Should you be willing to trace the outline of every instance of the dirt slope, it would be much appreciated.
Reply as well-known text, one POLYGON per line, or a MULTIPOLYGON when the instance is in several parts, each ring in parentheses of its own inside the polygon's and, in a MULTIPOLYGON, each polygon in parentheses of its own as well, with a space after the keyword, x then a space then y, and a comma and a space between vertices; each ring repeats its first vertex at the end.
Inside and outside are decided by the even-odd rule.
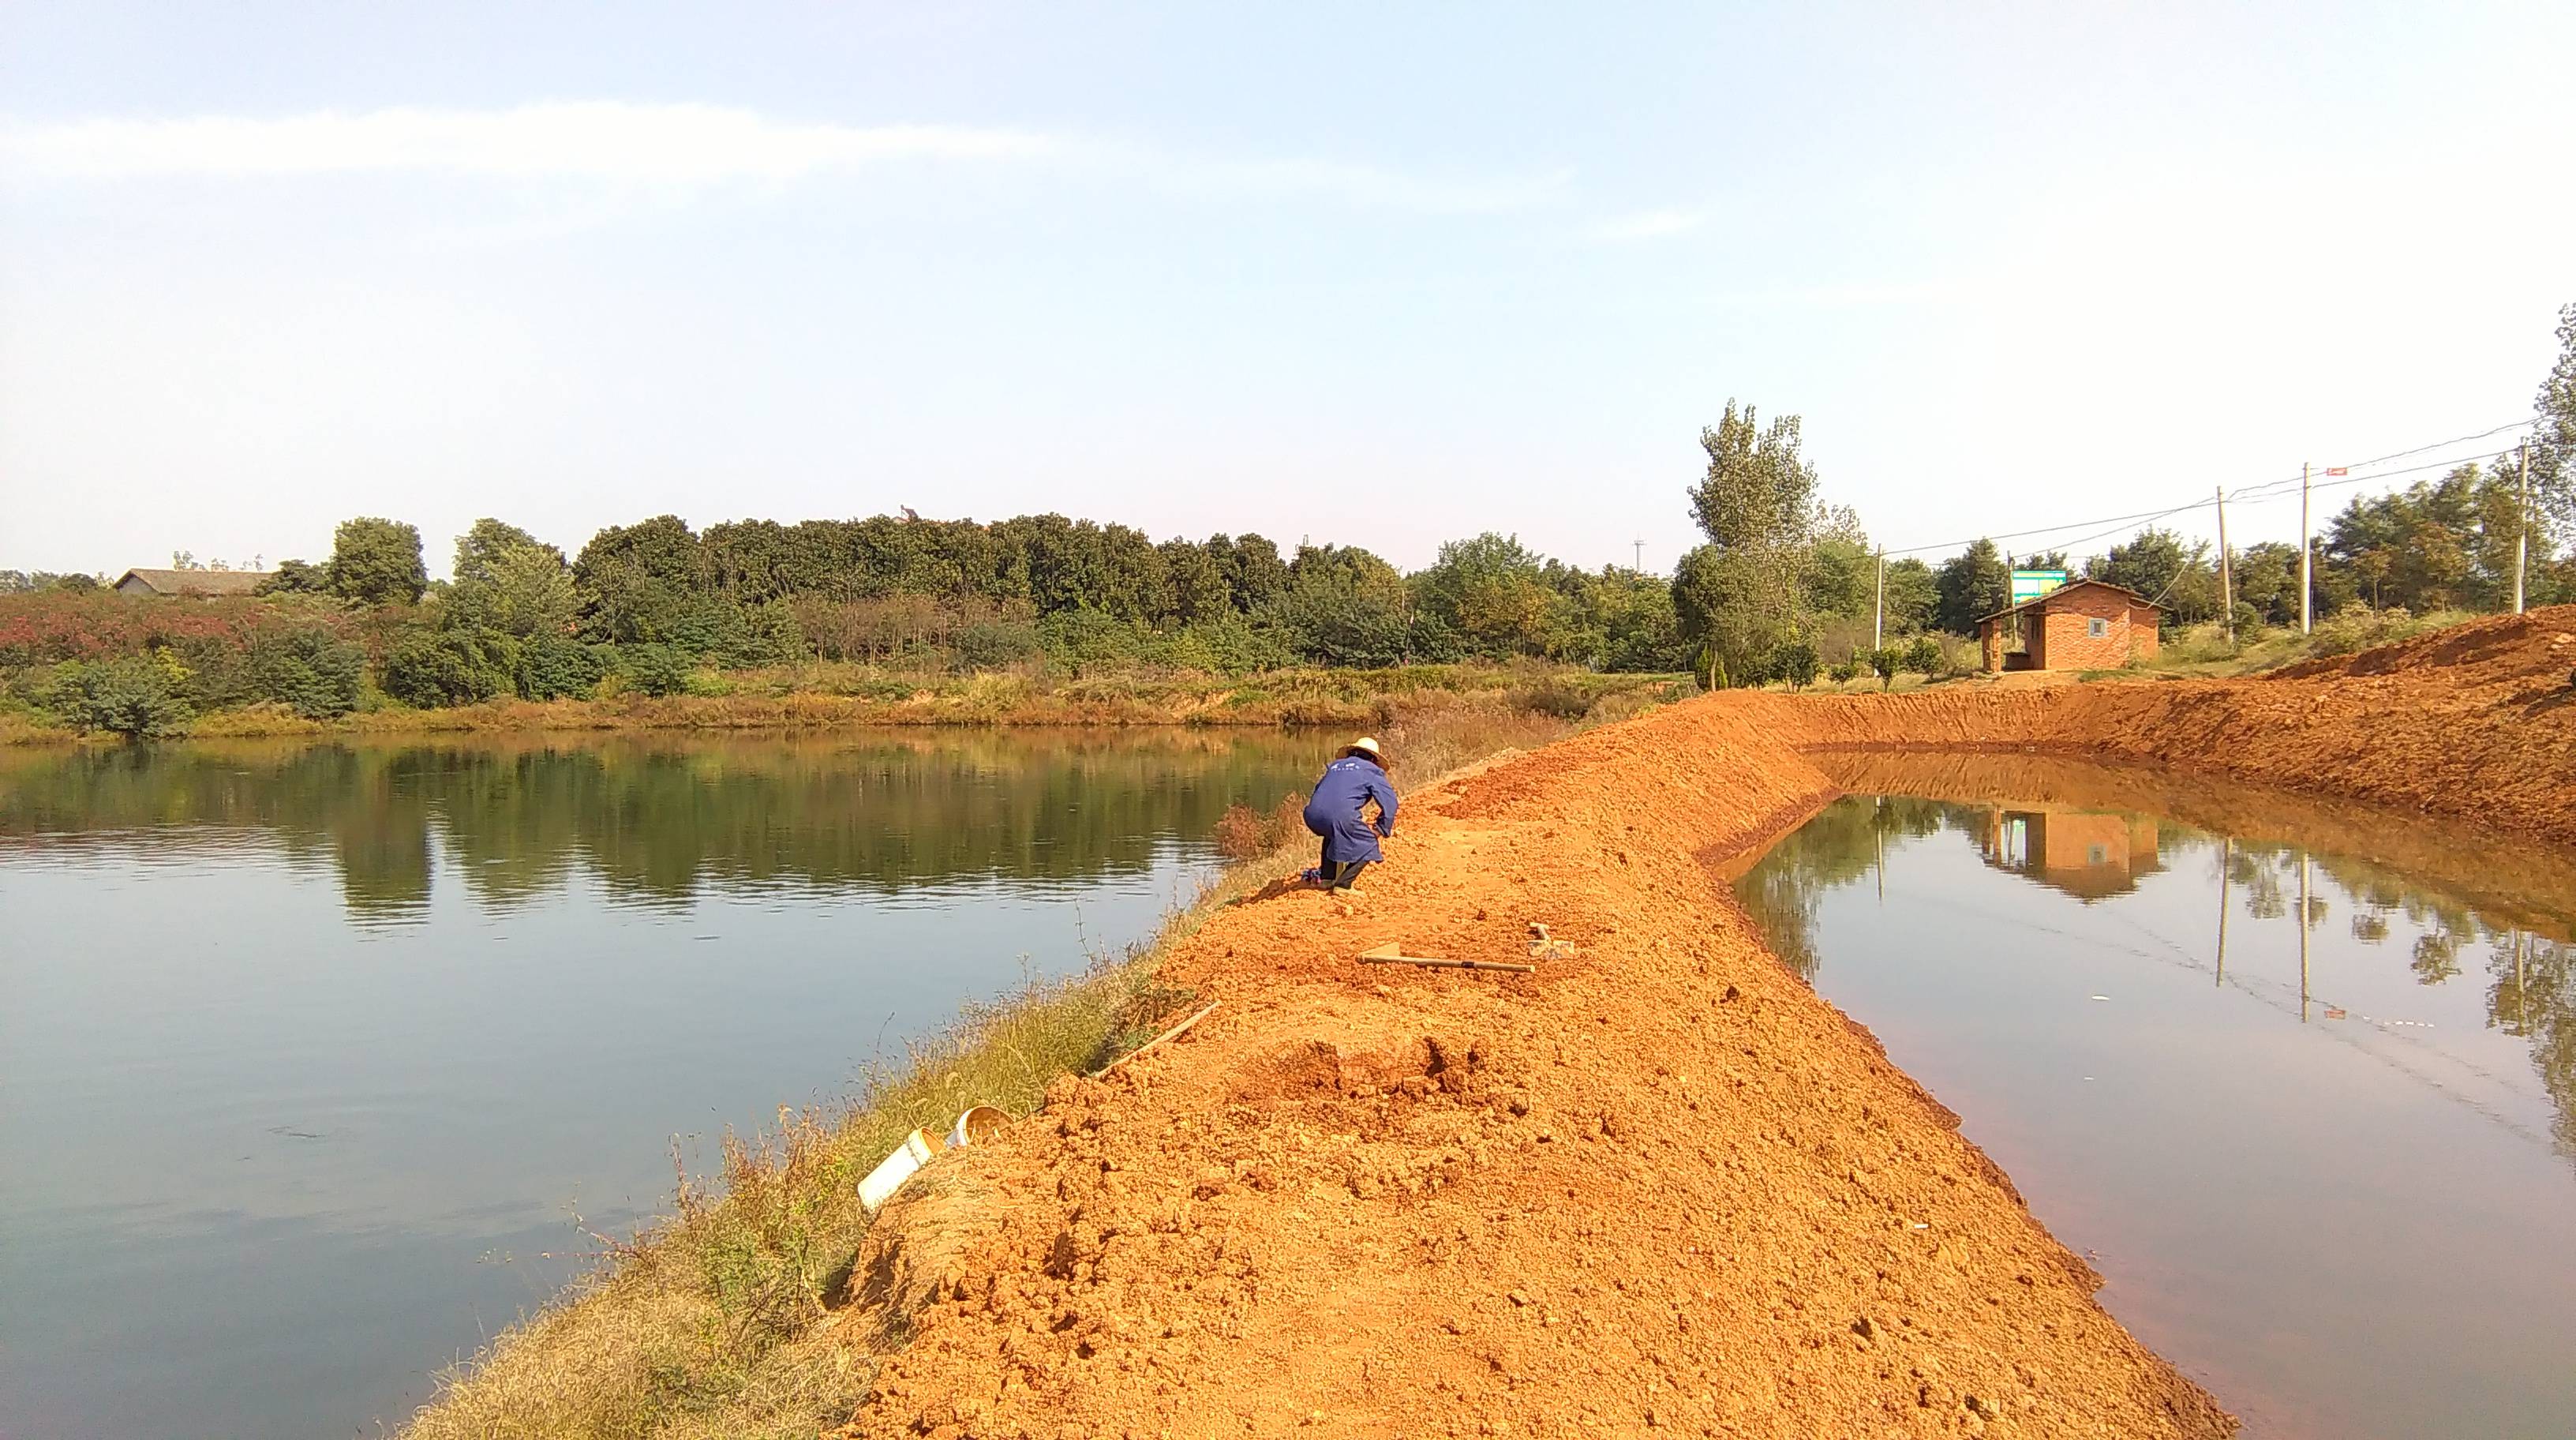
POLYGON ((851 1435, 1563 1434, 2217 1436, 2234 1421, 2094 1305, 2095 1278, 2027 1214, 2010 1184, 1862 1032, 1770 960, 1713 867, 1805 815, 1835 788, 1804 752, 1820 747, 2011 746, 2142 757, 2576 837, 2560 788, 2576 719, 2560 705, 2576 611, 2468 627, 2395 663, 2369 654, 2282 680, 1948 692, 1876 700, 1714 696, 1513 759, 1407 804, 1402 836, 1358 900, 1298 892, 1236 906, 1185 943, 1171 969, 1224 1005, 1190 1036, 1100 1082, 1060 1081, 1043 1113, 927 1170, 877 1225, 839 1322, 854 1345, 902 1343, 851 1435), (1390 940, 1419 955, 1520 959, 1532 920, 1579 947, 1530 978, 1356 965, 1353 955, 1390 940))

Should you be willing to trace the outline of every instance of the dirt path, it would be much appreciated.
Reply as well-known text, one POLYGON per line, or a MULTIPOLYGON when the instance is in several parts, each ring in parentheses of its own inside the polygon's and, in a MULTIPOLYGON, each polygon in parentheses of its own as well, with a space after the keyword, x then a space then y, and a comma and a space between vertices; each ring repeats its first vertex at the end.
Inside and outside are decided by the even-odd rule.
POLYGON ((1403 836, 1357 900, 1298 892, 1230 909, 1183 944, 1168 970, 1224 1004, 1190 1036, 1100 1082, 1060 1081, 1043 1113, 925 1172, 875 1227, 840 1323, 855 1344, 901 1343, 852 1435, 1614 1434, 2218 1436, 2234 1421, 2092 1303, 2098 1280, 2026 1213, 2011 1185, 1876 1045, 1768 957, 1714 867, 1801 817, 1835 788, 1804 752, 1821 746, 2027 746, 2169 762, 2576 837, 2576 811, 2557 798, 2576 747, 2576 710, 2561 708, 2576 610, 2446 631, 2448 649, 2362 657, 2297 678, 1807 700, 1721 695, 1587 734, 1408 800, 1403 836), (1531 921, 1577 947, 1532 977, 1358 966, 1352 956, 1390 940, 1419 955, 1523 960, 1531 921))

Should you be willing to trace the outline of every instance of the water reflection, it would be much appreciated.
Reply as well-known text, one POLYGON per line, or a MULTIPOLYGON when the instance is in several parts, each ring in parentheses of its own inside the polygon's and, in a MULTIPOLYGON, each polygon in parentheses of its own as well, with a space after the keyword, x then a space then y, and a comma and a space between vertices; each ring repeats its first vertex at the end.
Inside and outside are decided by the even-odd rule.
POLYGON ((2565 856, 2341 807, 2023 757, 1842 757, 1840 780, 1884 789, 1832 803, 1741 875, 1736 891, 1780 958, 1887 1043, 1891 1056, 1959 1113, 2064 1241, 2102 1251, 2106 1305, 2249 1416, 2251 1435, 2547 1434, 2576 1404, 2576 1386, 2552 1338, 2576 1328, 2576 1211, 2567 1186, 2576 1160, 2576 866, 2565 856))
POLYGON ((1325 738, 1160 732, 901 733, 800 739, 545 739, 325 746, 250 744, 0 754, 0 1237, 0 1435, 343 1437, 397 1423, 441 1366, 553 1294, 597 1247, 668 1203, 672 1148, 702 1172, 716 1134, 772 1123, 778 1104, 830 1103, 867 1068, 1030 977, 1066 974, 1145 935, 1214 868, 1209 828, 1229 802, 1267 803, 1310 780, 1325 738))
POLYGON ((462 866, 462 886, 484 911, 504 911, 559 894, 576 874, 592 875, 627 902, 684 902, 711 889, 856 890, 919 901, 970 883, 1077 884, 1146 870, 1159 836, 1204 836, 1225 805, 1291 785, 1318 745, 1275 735, 1132 735, 1074 731, 1005 736, 982 732, 910 732, 827 739, 507 739, 363 746, 259 743, 0 753, 0 852, 72 845, 127 847, 164 861, 262 835, 295 861, 330 868, 352 915, 378 921, 416 920, 430 904, 438 851, 462 866))
POLYGON ((1818 983, 1821 963, 1814 934, 1825 892, 1868 876, 1883 887, 1888 845, 1948 831, 1968 839, 1986 865, 2091 903, 2136 891, 2140 878, 2165 871, 2169 861, 2200 855, 2214 891, 2215 938, 2205 957, 2179 951, 2152 957, 2207 970, 2214 984, 2252 991, 2261 981, 2227 974, 2227 917, 2291 922, 2300 948, 2295 1004, 2301 1021, 2327 1018, 2403 1028, 2419 1022, 2361 1015, 2319 997, 2309 940, 2341 906, 2350 913, 2348 936, 2363 946, 2401 951, 2415 985, 2438 988, 2461 978, 2469 962, 2481 970, 2481 1023, 2491 1031, 2528 1042, 2531 1064, 2552 1106, 2552 1143, 2561 1155, 2576 1162, 2576 972, 2571 971, 2570 926, 2544 918, 2557 897, 2534 897, 2512 917, 2491 916, 2447 889, 2356 856, 2313 853, 2290 844, 2211 835, 2151 815, 2012 803, 1969 804, 1896 795, 1839 800, 1781 842, 1738 883, 1739 894, 1776 954, 1810 983, 1818 983))

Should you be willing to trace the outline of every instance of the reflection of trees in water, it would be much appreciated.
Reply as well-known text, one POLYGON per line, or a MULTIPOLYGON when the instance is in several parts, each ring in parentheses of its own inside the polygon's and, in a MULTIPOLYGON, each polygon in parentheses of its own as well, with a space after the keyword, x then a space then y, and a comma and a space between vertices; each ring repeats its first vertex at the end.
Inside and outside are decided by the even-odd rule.
MULTIPOLYGON (((2491 918, 2461 899, 2384 865, 2345 856, 2311 854, 2309 925, 2318 925, 2331 909, 2323 890, 2339 890, 2350 905, 2352 935, 2368 944, 2385 943, 2402 915, 2411 935, 2408 964, 2421 985, 2440 986, 2463 973, 2462 956, 2482 942, 2488 947, 2487 1026, 2524 1041, 2553 1111, 2553 1144, 2563 1156, 2576 1161, 2576 945, 2534 936, 2511 920, 2491 918)), ((1835 802, 1783 840, 1737 883, 1737 892, 1775 954, 1804 979, 1815 982, 1821 965, 1813 935, 1826 892, 1866 878, 1885 845, 1951 827, 1975 839, 1988 808, 1900 798, 1851 797, 1835 802)), ((2219 839, 2163 820, 2163 848, 2176 854, 2207 847, 2213 886, 2221 870, 2245 913, 2258 920, 2288 919, 2297 907, 2300 848, 2277 842, 2235 840, 2222 850, 2219 839)))
POLYGON ((1078 880, 1145 869, 1164 837, 1202 838, 1228 803, 1267 804, 1306 782, 1322 745, 1284 736, 1106 737, 1053 733, 1038 737, 980 734, 838 742, 544 745, 421 744, 397 747, 181 748, 54 753, 0 770, 0 836, 71 837, 152 828, 156 847, 186 843, 167 826, 263 830, 299 860, 335 865, 352 912, 383 918, 417 911, 428 899, 434 845, 460 865, 469 889, 486 906, 519 903, 561 887, 578 868, 627 895, 683 901, 707 886, 802 885, 896 890, 957 879, 1078 880))
POLYGON ((1832 802, 1800 828, 1784 838, 1737 885, 1739 899, 1758 924, 1769 948, 1795 973, 1813 983, 1820 961, 1812 941, 1824 892, 1869 872, 1884 846, 1935 833, 1946 824, 1968 833, 1980 809, 1915 798, 1854 796, 1832 802))
POLYGON ((2494 1028, 2523 1039, 2529 1047, 2536 1073, 2554 1103, 2553 1138, 2559 1154, 2576 1161, 2576 950, 2565 943, 2524 935, 2490 933, 2488 1023, 2494 1028))

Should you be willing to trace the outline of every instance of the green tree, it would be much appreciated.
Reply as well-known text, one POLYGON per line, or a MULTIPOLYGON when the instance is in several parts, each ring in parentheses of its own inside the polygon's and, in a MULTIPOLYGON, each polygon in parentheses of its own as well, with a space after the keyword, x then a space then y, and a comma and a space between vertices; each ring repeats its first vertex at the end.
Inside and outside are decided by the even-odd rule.
POLYGON ((261 698, 283 704, 309 719, 328 719, 356 710, 363 692, 366 656, 363 647, 342 639, 325 625, 309 625, 275 634, 258 636, 248 646, 251 683, 261 698))
POLYGON ((2206 619, 2216 614, 2216 581, 2206 542, 2186 542, 2172 531, 2151 526, 2085 565, 2084 576, 2127 588, 2148 599, 2169 605, 2184 620, 2206 619))
POLYGON ((54 705, 76 729, 115 733, 133 741, 159 739, 183 733, 194 717, 192 708, 180 694, 171 667, 153 656, 123 656, 78 666, 58 690, 54 705))
POLYGON ((1865 532, 1861 529, 1856 514, 1847 507, 1833 507, 1818 516, 1809 550, 1806 578, 1807 608, 1816 614, 1845 619, 1870 617, 1878 601, 1878 561, 1865 532))
POLYGON ((1903 653, 1895 647, 1881 647, 1870 652, 1867 658, 1870 668, 1881 678, 1883 690, 1892 687, 1892 681, 1903 665, 1903 653))
POLYGON ((1794 691, 1814 682, 1820 667, 1820 660, 1814 645, 1803 638, 1794 638, 1780 645, 1776 652, 1775 672, 1794 691))
POLYGON ((622 674, 631 687, 648 696, 667 696, 685 690, 692 665, 690 657, 675 646, 652 642, 620 646, 616 652, 622 674))
POLYGON ((1811 533, 1816 521, 1816 471, 1800 454, 1800 417, 1778 416, 1767 428, 1760 425, 1754 408, 1730 400, 1718 426, 1703 429, 1701 441, 1708 463, 1702 478, 1689 493, 1693 515, 1708 539, 1707 554, 1686 569, 1692 598, 1686 603, 1677 582, 1676 605, 1688 633, 1714 650, 1718 669, 1743 674, 1761 666, 1771 649, 1802 629, 1811 533))
POLYGON ((1909 557, 1888 562, 1885 573, 1885 627, 1888 633, 1899 634, 1916 632, 1932 626, 1938 613, 1940 594, 1933 570, 1922 560, 1909 557))
POLYGON ((447 624, 468 629, 490 629, 522 639, 537 635, 568 636, 581 608, 574 577, 560 550, 498 520, 486 518, 477 521, 457 542, 452 582, 444 598, 447 624))
POLYGON ((1931 677, 1937 677, 1944 668, 1944 651, 1938 639, 1928 634, 1919 634, 1904 649, 1902 662, 1905 669, 1931 677))
POLYGON ((2294 625, 2299 617, 2298 578, 2298 548, 2284 542, 2262 542, 2236 551, 2231 568, 2232 587, 2238 603, 2252 607, 2264 622, 2274 625, 2294 625))
POLYGON ((663 515, 629 526, 604 528, 582 549, 572 568, 583 610, 584 626, 591 638, 619 643, 665 642, 709 609, 713 593, 712 574, 698 538, 678 516, 663 515))
POLYGON ((1433 565, 1413 578, 1415 605, 1463 638, 1473 652, 1492 658, 1538 653, 1546 648, 1553 598, 1543 579, 1542 560, 1513 537, 1487 532, 1473 538, 1443 544, 1433 565))
POLYGON ((282 560, 275 570, 255 587, 254 594, 262 596, 293 594, 323 594, 331 591, 327 565, 316 565, 297 559, 282 560))
POLYGON ((2532 435, 2532 480, 2538 504, 2559 534, 2576 534, 2576 303, 2560 309, 2556 334, 2561 352, 2535 395, 2534 408, 2538 420, 2532 435))
POLYGON ((1940 566, 1933 578, 1936 597, 1934 617, 1938 627, 1953 634, 1974 634, 1978 620, 2007 608, 2010 602, 2010 565, 1991 540, 1981 538, 1940 566))
POLYGON ((428 586, 419 532, 414 525, 377 517, 355 517, 337 527, 333 553, 323 570, 326 590, 352 602, 367 605, 408 604, 417 603, 428 586))
POLYGON ((396 646, 384 661, 380 682, 385 693, 406 704, 422 709, 474 703, 512 692, 520 649, 511 638, 496 631, 444 631, 415 633, 396 646))

